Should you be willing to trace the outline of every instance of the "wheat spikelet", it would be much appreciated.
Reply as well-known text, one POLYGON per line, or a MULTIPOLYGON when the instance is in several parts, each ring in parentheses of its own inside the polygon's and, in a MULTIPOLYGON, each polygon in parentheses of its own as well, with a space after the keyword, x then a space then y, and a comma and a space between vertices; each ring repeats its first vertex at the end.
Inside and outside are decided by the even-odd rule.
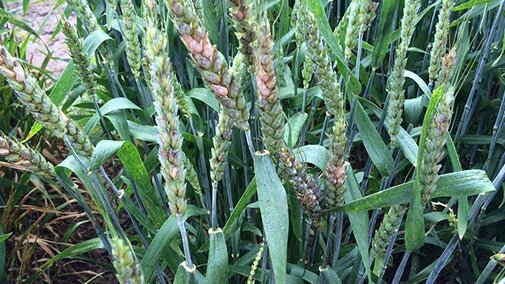
POLYGON ((440 60, 445 54, 450 25, 450 11, 453 5, 453 0, 443 0, 441 8, 438 15, 438 21, 436 26, 436 30, 433 45, 430 54, 430 64, 428 69, 429 75, 429 84, 432 85, 434 84, 441 69, 442 61, 440 60))
POLYGON ((384 253, 385 250, 391 239, 395 233, 399 228, 403 217, 408 207, 402 204, 398 204, 391 207, 387 214, 385 215, 381 224, 376 231, 372 242, 370 256, 373 260, 377 255, 384 253))
POLYGON ((275 73, 277 80, 277 85, 281 88, 286 86, 285 69, 286 64, 284 60, 284 53, 283 49, 280 45, 276 50, 274 56, 274 60, 273 64, 275 73))
POLYGON ((189 106, 187 101, 186 100, 186 95, 184 91, 173 70, 173 68, 170 68, 171 75, 170 78, 171 79, 174 90, 174 94, 176 99, 177 105, 178 105, 181 112, 184 116, 190 118, 191 114, 189 106))
POLYGON ((420 178, 420 182, 422 193, 422 199, 424 203, 426 203, 436 188, 436 183, 438 179, 438 172, 441 167, 440 162, 442 160, 444 153, 443 149, 446 143, 446 139, 453 111, 454 93, 454 88, 451 87, 446 88, 443 96, 434 111, 430 128, 428 129, 423 156, 423 161, 420 167, 421 174, 420 178))
POLYGON ((112 11, 115 11, 117 7, 117 0, 107 0, 106 2, 109 6, 112 11))
POLYGON ((124 241, 116 237, 111 240, 112 248, 113 264, 116 271, 116 276, 118 280, 121 284, 143 284, 144 280, 141 268, 134 256, 131 248, 124 241))
POLYGON ((86 28, 90 33, 94 31, 99 30, 101 29, 96 18, 88 4, 86 0, 69 0, 68 2, 72 8, 77 14, 78 18, 84 21, 86 28))
POLYGON ((443 57, 441 66, 435 86, 435 88, 441 85, 449 84, 451 82, 453 75, 454 66, 456 61, 456 50, 457 49, 453 48, 443 57))
POLYGON ((26 72, 17 59, 11 56, 2 45, 0 48, 0 73, 5 77, 17 96, 23 104, 40 123, 55 136, 59 138, 67 137, 71 144, 79 154, 90 157, 93 151, 93 146, 90 141, 88 136, 84 133, 79 125, 73 120, 68 118, 50 99, 37 83, 37 81, 30 73, 26 72))
POLYGON ((225 109, 222 109, 219 114, 219 118, 218 123, 216 127, 216 133, 213 139, 213 147, 211 152, 212 158, 211 156, 210 166, 211 170, 210 173, 212 185, 212 189, 217 189, 219 182, 223 177, 229 149, 231 143, 232 129, 233 125, 233 121, 227 113, 225 109))
POLYGON ((192 0, 192 3, 196 13, 200 19, 204 19, 204 15, 203 8, 202 0, 192 0))
POLYGON ((152 92, 155 99, 155 106, 157 115, 156 120, 159 133, 159 159, 161 166, 161 171, 165 181, 165 189, 168 199, 170 209, 174 215, 182 215, 186 210, 186 201, 185 197, 186 189, 185 177, 184 156, 182 149, 182 136, 179 129, 179 121, 173 87, 170 77, 170 63, 165 53, 167 49, 167 39, 165 35, 158 30, 150 23, 146 30, 146 54, 150 63, 151 82, 152 92))
POLYGON ((316 225, 320 225, 321 213, 322 206, 324 206, 324 200, 321 192, 314 178, 310 174, 306 172, 306 167, 296 159, 290 148, 284 147, 277 152, 279 157, 283 174, 287 176, 291 186, 297 193, 298 198, 302 204, 307 215, 311 217, 316 225))
POLYGON ((61 19, 63 23, 62 28, 63 32, 65 36, 65 42, 69 50, 72 59, 75 65, 77 73, 82 82, 85 87, 85 91, 88 95, 92 96, 96 95, 96 82, 93 76, 93 73, 89 66, 91 65, 84 52, 84 48, 81 40, 76 33, 75 29, 71 25, 63 16, 61 19))
POLYGON ((328 161, 326 167, 325 174, 327 181, 327 187, 324 193, 326 197, 325 201, 327 202, 329 206, 343 205, 345 189, 345 146, 347 142, 346 132, 345 109, 345 100, 341 91, 336 72, 333 69, 329 52, 325 46, 312 14, 303 12, 300 5, 296 13, 301 13, 297 16, 306 24, 300 25, 298 32, 302 35, 297 38, 302 38, 306 39, 307 49, 311 62, 315 66, 314 70, 318 83, 321 88, 325 104, 329 113, 334 116, 334 122, 329 135, 330 141, 330 145, 328 161))
POLYGON ((329 135, 330 139, 330 143, 328 160, 326 165, 325 174, 327 182, 326 183, 327 187, 324 192, 326 202, 330 206, 336 206, 343 205, 344 201, 346 172, 345 165, 346 167, 345 156, 345 146, 348 138, 345 135, 345 120, 336 118, 331 131, 329 135))
POLYGON ((407 61, 407 50, 408 48, 415 29, 415 23, 417 12, 420 6, 420 0, 406 0, 403 12, 403 16, 401 22, 400 42, 396 49, 396 56, 392 72, 389 79, 390 83, 388 87, 389 103, 387 111, 387 115, 389 122, 389 133, 391 137, 391 145, 393 148, 396 144, 396 140, 402 120, 403 106, 405 100, 403 86, 404 88, 405 78, 404 74, 407 61))
POLYGON ((336 38, 342 43, 345 41, 345 37, 347 29, 347 26, 349 21, 350 9, 347 9, 344 13, 338 24, 335 28, 333 32, 336 38))
POLYGON ((307 54, 306 53, 305 57, 302 70, 303 87, 306 91, 310 86, 310 82, 312 79, 314 72, 314 65, 310 58, 311 57, 307 54))
MULTIPOLYGON (((191 118, 191 112, 188 103, 186 99, 186 95, 171 65, 169 66, 170 72, 169 78, 173 87, 177 105, 182 114, 186 117, 191 118)), ((150 62, 148 56, 146 56, 147 51, 145 49, 149 44, 146 40, 154 40, 151 38, 147 39, 144 35, 143 39, 144 55, 141 61, 144 71, 144 79, 149 89, 152 89, 151 83, 150 62)), ((154 2, 150 1, 146 1, 146 6, 144 10, 144 17, 149 25, 156 29, 156 23, 157 15, 155 9, 154 2)), ((166 56, 168 57, 168 51, 166 56)))
POLYGON ((141 57, 140 53, 141 49, 139 41, 139 37, 134 5, 133 6, 132 0, 120 0, 122 13, 121 18, 123 25, 123 37, 125 44, 126 56, 132 72, 135 78, 140 78, 141 62, 141 57))
POLYGON ((258 88, 258 105, 260 112, 260 120, 266 149, 274 154, 274 158, 279 162, 284 174, 288 177, 290 183, 293 189, 297 192, 298 198, 304 207, 306 213, 313 218, 316 223, 319 222, 320 216, 322 197, 320 190, 313 177, 306 172, 306 168, 297 160, 292 152, 285 144, 283 139, 284 127, 286 120, 278 95, 276 80, 273 68, 272 55, 272 49, 273 45, 268 22, 265 17, 257 31, 257 46, 255 54, 256 77, 258 88))
MULTIPOLYGON (((446 142, 446 137, 452 114, 452 110, 454 98, 454 87, 448 87, 444 95, 437 106, 433 115, 432 122, 427 135, 423 157, 423 162, 420 166, 421 173, 420 182, 423 203, 426 203, 435 189, 438 178, 438 171, 441 166, 439 163, 443 156, 443 148, 446 142)), ((399 227, 403 216, 408 207, 400 204, 392 206, 384 218, 372 241, 371 256, 373 258, 384 252, 392 237, 399 227)))
POLYGON ((172 15, 172 20, 176 28, 179 32, 181 39, 188 50, 196 66, 207 84, 211 89, 220 103, 228 109, 228 114, 234 119, 235 125, 245 132, 249 129, 249 111, 239 85, 231 73, 223 55, 211 43, 206 32, 202 26, 200 21, 193 8, 191 2, 174 0, 167 0, 169 9, 172 15))
POLYGON ((367 1, 365 9, 364 20, 363 24, 361 28, 362 28, 361 32, 365 32, 366 30, 371 24, 375 18, 377 14, 377 12, 376 12, 379 5, 379 2, 369 1, 367 1))
MULTIPOLYGON (((225 166, 227 159, 232 136, 232 130, 234 122, 228 113, 226 107, 220 110, 217 127, 216 125, 216 133, 213 139, 212 157, 210 163, 211 171, 210 175, 211 175, 212 188, 217 190, 218 183, 223 177, 225 166)), ((231 71, 235 79, 240 91, 242 90, 243 80, 246 74, 246 65, 244 62, 244 56, 241 54, 237 54, 234 59, 231 71)))
POLYGON ((276 78, 273 67, 273 62, 271 53, 273 44, 270 34, 268 23, 264 23, 257 33, 258 41, 258 46, 255 53, 256 79, 258 87, 258 106, 260 110, 260 118, 263 135, 263 141, 267 150, 272 153, 276 153, 280 149, 284 147, 284 142, 283 138, 284 132, 284 127, 286 123, 286 117, 281 105, 277 87, 276 78))
POLYGON ((351 59, 352 51, 355 47, 359 36, 362 30, 362 26, 365 22, 365 4, 363 0, 356 0, 358 1, 353 1, 348 9, 350 10, 348 20, 346 32, 344 43, 344 53, 347 60, 351 59))
POLYGON ((197 195, 201 195, 202 191, 198 177, 198 174, 195 169, 193 165, 185 155, 183 162, 184 162, 184 166, 186 173, 186 180, 193 188, 197 195))
MULTIPOLYGON (((179 118, 177 114, 178 108, 176 101, 174 87, 172 83, 176 78, 170 78, 172 74, 169 59, 166 55, 168 41, 166 35, 157 29, 151 17, 148 17, 146 32, 145 31, 146 54, 147 60, 150 64, 151 90, 155 99, 154 101, 156 112, 156 122, 159 134, 158 140, 159 148, 158 158, 161 165, 161 172, 165 180, 165 189, 167 196, 170 210, 176 217, 177 222, 182 239, 185 262, 190 270, 194 270, 195 266, 192 263, 188 237, 183 216, 187 209, 186 198, 186 185, 185 180, 187 165, 187 160, 182 149, 183 138, 179 128, 179 118)), ((151 16, 154 9, 154 2, 147 1, 147 6, 150 8, 151 16)))
POLYGON ((264 248, 264 244, 263 241, 260 245, 259 249, 251 266, 251 269, 247 280, 247 284, 254 284, 254 276, 256 272, 262 257, 263 252, 264 248))
POLYGON ((344 111, 344 99, 341 90, 337 73, 333 70, 332 61, 329 52, 322 39, 322 36, 319 31, 314 17, 305 7, 299 6, 300 8, 295 10, 299 22, 303 23, 298 26, 298 37, 299 45, 301 45, 301 41, 306 43, 307 47, 307 52, 311 63, 314 67, 314 72, 318 82, 322 90, 323 97, 327 108, 331 115, 338 116, 342 115, 344 111))
POLYGON ((14 138, 10 138, 0 131, 0 157, 3 157, 8 163, 12 164, 13 168, 30 171, 42 177, 45 177, 51 179, 56 176, 54 168, 40 153, 27 146, 24 145, 14 138))

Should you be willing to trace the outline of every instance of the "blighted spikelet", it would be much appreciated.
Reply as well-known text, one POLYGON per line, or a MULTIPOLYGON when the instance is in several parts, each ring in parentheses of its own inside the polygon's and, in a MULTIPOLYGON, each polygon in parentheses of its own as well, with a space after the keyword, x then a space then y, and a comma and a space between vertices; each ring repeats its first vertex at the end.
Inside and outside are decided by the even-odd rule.
POLYGON ((430 54, 430 63, 428 71, 429 73, 429 83, 430 85, 434 84, 441 69, 442 62, 441 59, 445 55, 447 48, 447 42, 449 33, 450 23, 450 12, 453 5, 453 0, 443 0, 441 8, 438 15, 438 21, 436 26, 436 30, 433 45, 430 54))
POLYGON ((443 57, 441 66, 435 86, 435 88, 439 86, 444 84, 448 84, 451 82, 453 75, 454 68, 456 60, 456 50, 457 49, 453 48, 443 57))
POLYGON ((303 18, 306 24, 301 27, 299 31, 306 40, 307 48, 307 52, 310 56, 310 60, 315 67, 314 72, 322 92, 326 107, 329 113, 335 118, 329 135, 330 141, 329 155, 326 167, 325 174, 327 182, 327 187, 325 191, 325 200, 329 206, 343 205, 345 189, 344 183, 345 181, 345 146, 347 142, 347 138, 345 134, 346 130, 345 112, 344 107, 345 100, 341 91, 337 74, 333 69, 329 52, 325 46, 312 14, 306 13, 305 15, 299 14, 298 18, 303 18))
POLYGON ((231 16, 236 33, 237 38, 239 42, 239 50, 245 57, 246 63, 250 66, 254 66, 253 42, 255 39, 252 11, 251 4, 249 0, 229 0, 228 2, 231 16))
POLYGON ((278 92, 275 73, 273 67, 272 50, 273 44, 269 28, 268 22, 265 20, 257 32, 258 45, 255 52, 256 80, 258 88, 258 104, 260 111, 260 118, 263 135, 263 140, 266 148, 270 153, 275 153, 284 146, 284 142, 283 138, 284 132, 284 127, 286 123, 286 116, 282 108, 278 92))
MULTIPOLYGON (((217 189, 218 183, 223 177, 226 163, 228 156, 229 148, 231 144, 232 130, 234 124, 233 120, 229 115, 226 108, 222 108, 220 112, 215 136, 213 138, 213 142, 212 157, 210 162, 212 187, 213 189, 217 189)), ((246 75, 246 65, 244 62, 244 56, 240 53, 235 56, 231 71, 239 87, 238 90, 242 91, 243 87, 243 80, 246 75)))
POLYGON ((361 27, 361 32, 365 32, 372 23, 375 18, 377 14, 377 12, 376 11, 379 5, 379 2, 375 2, 370 0, 371 1, 366 1, 365 8, 364 21, 361 27))
POLYGON ((183 140, 179 128, 179 119, 177 113, 178 108, 175 99, 173 86, 170 77, 170 63, 168 58, 165 53, 167 49, 167 39, 165 35, 155 28, 151 21, 146 30, 146 54, 150 63, 151 82, 152 92, 155 100, 156 118, 156 122, 159 133, 159 159, 161 166, 161 171, 165 181, 165 189, 168 199, 170 209, 173 214, 182 215, 186 210, 186 203, 185 196, 186 190, 184 160, 184 155, 182 151, 182 144, 183 140))
MULTIPOLYGON (((446 137, 452 114, 452 110, 454 98, 454 87, 447 87, 444 95, 436 108, 434 113, 431 127, 429 128, 423 156, 423 163, 421 166, 421 171, 420 184, 422 192, 422 200, 425 204, 429 199, 432 193, 436 188, 436 183, 438 179, 438 171, 441 167, 439 163, 443 156, 443 148, 446 142, 446 137)), ((402 218, 408 207, 405 205, 398 204, 393 206, 385 216, 379 228, 375 233, 370 254, 372 258, 384 252, 395 232, 399 229, 402 218)))
POLYGON ((390 76, 388 89, 389 101, 387 112, 389 127, 389 133, 391 137, 391 144, 393 148, 396 144, 396 140, 402 120, 403 106, 405 100, 404 89, 405 78, 404 74, 407 61, 407 51, 411 41, 415 28, 415 23, 417 12, 420 6, 420 0, 406 0, 403 12, 401 23, 400 41, 396 49, 396 56, 392 72, 390 76))
POLYGON ((36 120, 38 120, 50 133, 59 138, 67 137, 77 153, 90 158, 93 151, 93 146, 90 141, 88 136, 84 133, 79 125, 73 120, 67 117, 50 99, 37 83, 37 81, 30 73, 26 72, 17 59, 11 56, 5 48, 1 45, 0 50, 0 72, 7 80, 9 84, 25 107, 29 110, 36 120))
POLYGON ((327 186, 324 192, 326 203, 330 206, 336 206, 343 205, 344 201, 346 172, 345 151, 345 146, 348 138, 345 135, 345 120, 336 117, 330 133, 329 132, 330 144, 328 154, 329 154, 325 170, 326 184, 327 186))
POLYGON ((132 0, 120 0, 122 13, 121 18, 123 25, 123 29, 122 29, 125 46, 126 56, 132 72, 135 78, 139 78, 140 74, 141 66, 141 56, 140 52, 141 50, 139 40, 138 28, 137 26, 135 10, 132 0))
POLYGON ((384 217, 382 223, 376 231, 372 242, 370 256, 373 260, 377 255, 384 253, 385 250, 391 239, 396 232, 399 228, 403 217, 408 207, 402 204, 398 204, 392 206, 388 212, 384 217))
POLYGON ((279 163, 291 186, 297 193, 298 198, 302 204, 306 213, 318 224, 320 217, 322 196, 318 186, 312 176, 306 172, 306 167, 297 160, 292 152, 285 144, 283 137, 286 120, 278 95, 277 85, 273 68, 272 55, 273 42, 271 37, 269 24, 265 17, 257 31, 257 46, 255 54, 256 76, 258 88, 258 104, 260 112, 260 120, 266 149, 270 152, 274 153, 274 157, 279 163))
POLYGON ((84 52, 84 48, 81 40, 76 33, 75 29, 71 25, 65 18, 62 18, 63 26, 62 24, 62 29, 65 36, 65 42, 69 50, 72 59, 75 65, 77 73, 82 82, 85 87, 85 92, 92 96, 96 95, 96 86, 97 84, 93 76, 93 73, 90 67, 90 63, 86 56, 84 52))
POLYGON ((113 238, 111 243, 112 247, 113 264, 116 271, 116 276, 118 280, 121 284, 143 284, 144 280, 141 268, 137 261, 134 257, 131 248, 127 245, 119 238, 113 238))
POLYGON ((229 115, 233 118, 236 126, 245 131, 249 130, 249 111, 239 85, 235 80, 229 69, 224 57, 210 41, 207 33, 204 29, 190 2, 186 1, 172 0, 167 0, 169 9, 172 15, 172 19, 176 28, 179 32, 181 39, 188 50, 195 64, 199 70, 204 80, 211 89, 220 103, 228 110, 229 115))
POLYGON ((436 188, 436 183, 438 179, 438 172, 441 167, 440 162, 442 160, 444 153, 443 149, 446 143, 446 139, 453 111, 454 93, 454 87, 446 87, 444 93, 434 111, 431 124, 428 130, 423 155, 423 162, 421 165, 421 171, 420 182, 422 193, 422 199, 424 203, 426 203, 436 188))
POLYGON ((40 153, 27 146, 24 145, 14 138, 10 138, 0 131, 0 156, 13 166, 13 168, 30 171, 40 176, 51 179, 56 176, 54 168, 40 153))
POLYGON ((289 148, 283 146, 278 153, 279 158, 284 175, 288 177, 291 187, 296 190, 297 196, 304 208, 305 213, 312 218, 315 224, 319 226, 321 217, 321 210, 324 205, 324 200, 321 192, 313 176, 306 172, 306 166, 299 162, 289 148))

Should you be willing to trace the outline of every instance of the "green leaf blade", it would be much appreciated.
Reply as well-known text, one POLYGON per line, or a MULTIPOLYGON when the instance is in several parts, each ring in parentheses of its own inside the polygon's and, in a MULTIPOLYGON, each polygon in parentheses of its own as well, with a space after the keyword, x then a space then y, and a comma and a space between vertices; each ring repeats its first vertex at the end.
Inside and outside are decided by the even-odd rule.
POLYGON ((257 153, 254 159, 258 198, 259 199, 260 209, 264 229, 274 272, 276 283, 286 283, 286 277, 287 251, 289 224, 287 198, 286 193, 268 153, 257 153))
POLYGON ((359 101, 356 101, 356 123, 365 148, 373 163, 381 173, 382 175, 387 176, 390 174, 393 167, 393 159, 386 145, 378 133, 376 128, 366 113, 363 107, 359 101))
POLYGON ((209 284, 216 283, 227 283, 228 263, 228 255, 226 243, 225 238, 223 232, 220 228, 215 229, 217 230, 210 229, 209 232, 210 247, 205 282, 209 284))

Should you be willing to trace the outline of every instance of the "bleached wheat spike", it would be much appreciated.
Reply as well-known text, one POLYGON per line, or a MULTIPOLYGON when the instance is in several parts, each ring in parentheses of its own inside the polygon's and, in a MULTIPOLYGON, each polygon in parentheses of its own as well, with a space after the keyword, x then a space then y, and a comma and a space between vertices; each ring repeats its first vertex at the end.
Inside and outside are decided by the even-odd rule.
POLYGON ((228 113, 234 120, 236 126, 244 131, 249 131, 249 113, 244 96, 240 90, 241 86, 239 86, 229 68, 225 58, 210 41, 207 33, 201 23, 201 21, 194 10, 192 3, 187 0, 167 0, 169 9, 172 15, 172 20, 180 35, 182 41, 188 50, 193 60, 204 80, 213 92, 216 98, 224 107, 228 109, 228 113))
POLYGON ((264 17, 261 25, 257 30, 257 46, 255 54, 256 78, 258 89, 258 105, 260 112, 260 120, 266 149, 270 152, 274 153, 274 158, 279 162, 293 189, 297 192, 298 198, 302 204, 307 215, 314 219, 317 224, 320 220, 320 213, 323 200, 321 192, 317 184, 312 176, 306 172, 306 167, 297 160, 291 150, 285 144, 283 139, 284 127, 286 122, 286 118, 281 106, 273 66, 272 52, 273 42, 271 37, 269 23, 264 17))

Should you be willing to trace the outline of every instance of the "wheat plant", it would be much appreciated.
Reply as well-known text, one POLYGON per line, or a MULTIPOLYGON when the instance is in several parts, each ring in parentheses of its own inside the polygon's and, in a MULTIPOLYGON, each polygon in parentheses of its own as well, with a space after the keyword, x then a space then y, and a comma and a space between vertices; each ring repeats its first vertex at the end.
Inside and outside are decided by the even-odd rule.
MULTIPOLYGON (((40 33, 7 5, 1 6, 0 76, 0 282, 9 283, 227 283, 502 283, 505 272, 503 257, 505 251, 503 185, 505 177, 505 76, 505 1, 443 0, 374 1, 370 0, 332 1, 309 0, 281 1, 235 0, 102 1, 72 0, 62 9, 49 12, 59 20, 52 37, 64 39, 69 59, 58 58, 40 33), (46 56, 39 66, 28 56, 26 47, 41 43, 45 50, 35 49, 38 56, 46 56), (57 60, 66 66, 61 73, 51 73, 45 66, 57 60)), ((24 10, 35 4, 22 1, 24 10)))

